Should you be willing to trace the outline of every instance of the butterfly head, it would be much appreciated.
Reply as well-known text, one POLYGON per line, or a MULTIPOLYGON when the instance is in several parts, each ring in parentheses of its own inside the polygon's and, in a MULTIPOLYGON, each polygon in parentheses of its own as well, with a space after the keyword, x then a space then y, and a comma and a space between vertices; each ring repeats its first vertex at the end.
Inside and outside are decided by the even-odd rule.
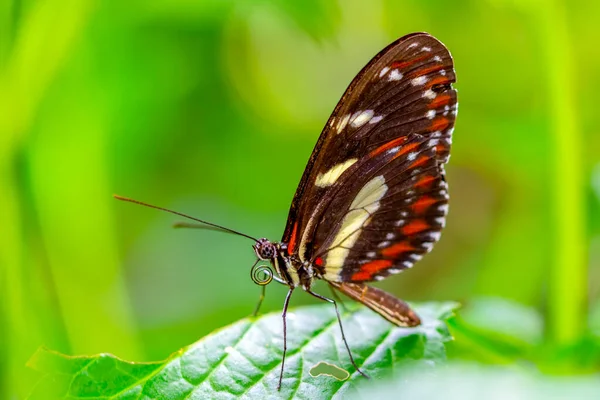
POLYGON ((271 260, 275 258, 277 254, 277 249, 275 244, 265 238, 260 238, 262 239, 257 240, 253 247, 254 250, 257 256, 260 260, 271 260))
POLYGON ((257 239, 253 247, 255 253, 258 258, 252 267, 250 273, 252 280, 257 284, 263 286, 267 285, 274 279, 280 281, 280 279, 275 277, 272 269, 267 265, 259 265, 259 261, 270 261, 271 265, 274 266, 278 274, 279 272, 276 266, 276 260, 278 253, 278 245, 265 238, 257 239))

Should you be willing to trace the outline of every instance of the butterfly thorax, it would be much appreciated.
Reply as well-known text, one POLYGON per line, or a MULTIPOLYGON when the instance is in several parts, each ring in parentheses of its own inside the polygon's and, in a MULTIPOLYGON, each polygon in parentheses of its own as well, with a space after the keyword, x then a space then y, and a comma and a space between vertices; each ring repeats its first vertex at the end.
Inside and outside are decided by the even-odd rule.
POLYGON ((312 266, 308 263, 303 263, 296 257, 288 255, 287 244, 278 242, 272 242, 265 238, 258 240, 253 247, 258 258, 262 260, 269 260, 283 283, 293 288, 300 286, 306 290, 310 289, 315 275, 312 266))

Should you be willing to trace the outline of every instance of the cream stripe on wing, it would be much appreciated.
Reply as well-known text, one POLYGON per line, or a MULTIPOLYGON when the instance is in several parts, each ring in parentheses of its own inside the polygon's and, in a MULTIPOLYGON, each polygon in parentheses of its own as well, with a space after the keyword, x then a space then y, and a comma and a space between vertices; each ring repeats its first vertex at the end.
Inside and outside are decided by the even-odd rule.
POLYGON ((368 218, 379 209, 380 205, 379 201, 384 196, 388 189, 383 176, 377 176, 368 182, 359 192, 352 203, 349 212, 345 215, 340 228, 330 246, 331 250, 327 254, 324 278, 331 281, 337 281, 349 251, 358 239, 362 228, 365 224, 368 218))
POLYGON ((315 185, 319 187, 327 187, 333 185, 337 180, 343 173, 345 171, 357 161, 355 157, 354 159, 350 159, 342 163, 336 165, 324 173, 320 173, 316 178, 315 185))

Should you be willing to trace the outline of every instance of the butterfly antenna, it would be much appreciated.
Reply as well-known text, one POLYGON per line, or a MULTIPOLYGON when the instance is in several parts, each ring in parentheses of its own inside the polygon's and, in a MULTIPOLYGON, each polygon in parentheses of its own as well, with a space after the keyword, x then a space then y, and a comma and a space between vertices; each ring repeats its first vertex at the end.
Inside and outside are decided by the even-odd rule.
MULTIPOLYGON (((256 242, 259 240, 251 236, 216 224, 199 219, 182 213, 161 207, 156 206, 136 200, 129 198, 124 197, 117 195, 112 195, 115 199, 136 204, 170 213, 192 220, 210 227, 214 228, 230 233, 245 237, 252 240, 256 242)), ((191 227, 190 225, 179 224, 175 226, 182 227, 191 227)))
POLYGON ((220 228, 209 226, 204 225, 199 223, 181 222, 176 222, 171 226, 174 228, 187 228, 196 229, 209 230, 230 233, 220 228))

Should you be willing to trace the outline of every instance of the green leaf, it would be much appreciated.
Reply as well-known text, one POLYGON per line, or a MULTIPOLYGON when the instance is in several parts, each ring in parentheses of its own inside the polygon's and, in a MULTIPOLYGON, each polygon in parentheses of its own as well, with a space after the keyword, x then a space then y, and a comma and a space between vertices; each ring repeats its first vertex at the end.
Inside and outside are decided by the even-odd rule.
MULTIPOLYGON (((249 398, 265 398, 276 393, 282 354, 282 324, 280 315, 272 313, 261 317, 244 319, 218 331, 173 354, 166 361, 149 363, 134 363, 125 361, 109 354, 90 356, 70 357, 41 348, 29 361, 29 366, 44 374, 29 399, 55 398, 72 399, 81 397, 97 399, 120 399, 157 398, 166 399, 249 398)), ((444 320, 450 317, 458 306, 454 303, 426 303, 415 307, 424 324, 415 328, 399 328, 392 325, 370 310, 360 307, 343 314, 343 326, 356 363, 373 378, 393 375, 395 370, 407 363, 428 366, 437 364, 445 359, 445 342, 451 339, 444 320)), ((318 398, 340 396, 355 384, 367 381, 352 368, 342 341, 333 306, 320 305, 295 309, 288 312, 288 348, 283 383, 280 395, 284 397, 318 398), (328 365, 339 373, 318 372, 328 365), (348 371, 349 378, 341 382, 338 375, 344 376, 344 370, 348 371)))

